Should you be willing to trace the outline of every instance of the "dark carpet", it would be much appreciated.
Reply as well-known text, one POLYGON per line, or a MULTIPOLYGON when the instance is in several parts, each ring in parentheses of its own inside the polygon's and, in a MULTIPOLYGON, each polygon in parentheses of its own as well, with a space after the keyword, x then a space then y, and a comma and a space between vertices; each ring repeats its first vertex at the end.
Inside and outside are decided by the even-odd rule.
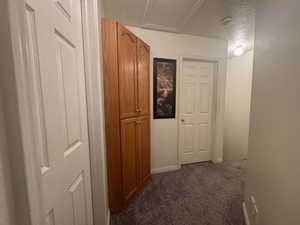
POLYGON ((111 221, 112 225, 244 225, 242 209, 243 193, 245 174, 245 160, 240 162, 230 163, 214 164, 209 162, 186 165, 177 171, 153 175, 151 180, 141 192, 130 202, 128 207, 118 214, 113 215, 111 221))

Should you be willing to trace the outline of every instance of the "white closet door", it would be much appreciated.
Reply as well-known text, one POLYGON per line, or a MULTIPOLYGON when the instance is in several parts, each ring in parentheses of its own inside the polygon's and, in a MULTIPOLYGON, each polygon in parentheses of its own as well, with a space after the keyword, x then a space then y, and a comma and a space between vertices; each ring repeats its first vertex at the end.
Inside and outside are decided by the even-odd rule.
POLYGON ((92 209, 89 150, 87 123, 87 115, 85 91, 85 76, 84 72, 81 4, 81 0, 26 0, 26 7, 25 7, 29 56, 27 55, 29 72, 28 82, 31 86, 32 120, 35 126, 35 141, 39 148, 35 155, 40 159, 43 198, 45 206, 45 224, 52 225, 92 225, 92 209))
POLYGON ((184 60, 181 77, 180 103, 180 123, 179 130, 180 128, 179 142, 180 160, 182 164, 206 161, 212 160, 211 150, 212 128, 213 99, 214 69, 214 64, 209 62, 205 62, 188 60, 184 60))

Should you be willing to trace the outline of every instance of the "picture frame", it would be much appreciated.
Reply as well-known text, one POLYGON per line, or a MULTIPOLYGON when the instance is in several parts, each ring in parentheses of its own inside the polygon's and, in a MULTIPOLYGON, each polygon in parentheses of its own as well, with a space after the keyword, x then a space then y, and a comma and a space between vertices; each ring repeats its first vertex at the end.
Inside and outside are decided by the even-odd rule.
POLYGON ((158 58, 154 58, 153 61, 153 115, 154 119, 170 119, 176 117, 176 79, 177 61, 174 59, 158 58))

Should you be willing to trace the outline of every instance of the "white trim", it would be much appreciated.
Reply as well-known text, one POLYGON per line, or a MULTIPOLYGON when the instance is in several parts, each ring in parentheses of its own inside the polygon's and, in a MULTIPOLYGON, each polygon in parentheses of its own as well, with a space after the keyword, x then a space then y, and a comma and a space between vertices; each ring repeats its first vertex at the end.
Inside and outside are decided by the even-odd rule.
MULTIPOLYGON (((212 162, 217 163, 223 162, 223 147, 224 125, 225 98, 226 74, 226 58, 213 57, 194 55, 182 55, 180 58, 180 84, 177 86, 179 87, 178 96, 180 96, 181 87, 182 67, 184 59, 189 59, 210 62, 215 63, 216 67, 216 96, 215 115, 214 128, 213 126, 214 133, 212 137, 212 162)), ((180 153, 179 142, 180 134, 179 136, 180 128, 180 118, 177 122, 178 124, 178 163, 181 164, 180 153)), ((178 115, 180 115, 180 106, 181 102, 179 102, 178 106, 179 112, 178 110, 178 115)))
POLYGON ((106 225, 110 225, 111 218, 111 214, 109 209, 107 215, 106 225))
POLYGON ((141 27, 141 28, 146 29, 160 31, 165 32, 176 33, 180 32, 175 28, 171 27, 158 24, 152 24, 146 23, 148 24, 143 24, 141 27))
POLYGON ((101 49, 99 38, 101 38, 100 31, 98 24, 98 5, 97 1, 81 0, 85 4, 82 4, 84 12, 82 14, 85 19, 83 22, 84 49, 85 73, 87 105, 87 116, 88 122, 89 144, 90 152, 91 174, 92 195, 93 205, 93 213, 94 225, 101 225, 110 220, 109 219, 107 188, 106 163, 106 153, 104 121, 103 85, 102 74, 102 57, 99 53, 101 49), (101 212, 101 208, 103 208, 103 212, 101 212))
POLYGON ((222 158, 218 158, 212 161, 215 163, 222 163, 223 161, 223 159, 222 158))
POLYGON ((246 224, 247 225, 251 225, 249 218, 247 207, 244 201, 242 205, 243 209, 243 213, 246 224))
POLYGON ((181 165, 177 164, 179 165, 172 165, 170 166, 157 168, 151 169, 151 174, 155 174, 174 171, 181 169, 181 165))
MULTIPOLYGON (((16 115, 7 113, 7 117, 14 123, 8 125, 10 133, 13 137, 9 144, 14 148, 10 152, 10 158, 14 172, 13 179, 16 205, 17 225, 45 225, 41 185, 41 175, 38 160, 35 156, 34 152, 36 148, 33 136, 33 127, 30 118, 30 108, 28 90, 28 70, 26 64, 26 56, 28 50, 26 46, 25 5, 24 0, 6 0, 8 4, 10 33, 11 37, 14 71, 13 77, 9 78, 13 86, 10 90, 5 92, 9 106, 6 110, 16 112, 16 115)), ((94 225, 101 225, 108 221, 107 214, 107 200, 106 187, 104 187, 103 193, 99 193, 99 179, 106 180, 105 157, 104 128, 96 125, 104 123, 103 116, 102 83, 99 64, 100 60, 99 51, 98 15, 97 0, 82 0, 85 19, 84 24, 84 57, 86 77, 89 134, 91 161, 91 170, 93 201, 93 206, 97 206, 104 203, 105 211, 103 216, 98 212, 100 208, 93 207, 98 213, 94 213, 94 225)))

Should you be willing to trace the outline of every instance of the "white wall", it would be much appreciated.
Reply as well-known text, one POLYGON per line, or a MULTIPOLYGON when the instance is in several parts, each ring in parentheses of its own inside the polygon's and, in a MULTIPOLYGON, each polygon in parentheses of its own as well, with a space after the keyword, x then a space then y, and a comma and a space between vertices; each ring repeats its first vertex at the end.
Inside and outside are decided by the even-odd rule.
MULTIPOLYGON (((135 27, 128 27, 130 30, 151 46, 151 53, 152 57, 159 57, 164 58, 177 59, 177 84, 179 84, 180 70, 179 71, 180 60, 180 56, 187 55, 192 55, 227 58, 227 42, 220 40, 188 35, 177 34, 143 29, 135 27)), ((159 171, 162 169, 170 169, 178 167, 178 120, 179 92, 179 85, 177 85, 176 96, 176 119, 167 119, 151 120, 151 138, 152 168, 153 171, 159 171)), ((151 98, 153 92, 151 87, 151 98)), ((151 82, 153 79, 151 76, 151 82)), ((152 63, 151 68, 152 70, 152 63)))
POLYGON ((0 127, 0 224, 7 225, 16 225, 15 206, 13 192, 13 188, 11 174, 11 167, 9 157, 9 150, 12 151, 8 147, 7 133, 5 116, 4 93, 4 83, 6 75, 12 75, 10 70, 11 66, 10 40, 8 20, 8 8, 7 1, 0 1, 0 62, 0 127))
POLYGON ((225 120, 224 143, 224 160, 239 160, 247 158, 248 150, 248 146, 250 107, 252 83, 253 57, 253 50, 251 50, 242 55, 243 56, 229 58, 227 62, 226 96, 225 107, 225 120))
POLYGON ((248 165, 248 178, 246 184, 246 198, 250 217, 253 225, 293 225, 300 224, 300 175, 300 53, 299 0, 261 0, 256 2, 256 36, 254 54, 253 84, 251 108, 248 165), (255 196, 259 212, 256 224, 251 212, 249 200, 250 195, 255 196))
POLYGON ((2 98, 2 92, 0 88, 0 224, 3 225, 7 224, 8 225, 12 225, 16 224, 15 221, 14 202, 13 198, 11 178, 10 167, 10 163, 8 157, 8 151, 6 137, 6 132, 4 118, 4 114, 2 98))

